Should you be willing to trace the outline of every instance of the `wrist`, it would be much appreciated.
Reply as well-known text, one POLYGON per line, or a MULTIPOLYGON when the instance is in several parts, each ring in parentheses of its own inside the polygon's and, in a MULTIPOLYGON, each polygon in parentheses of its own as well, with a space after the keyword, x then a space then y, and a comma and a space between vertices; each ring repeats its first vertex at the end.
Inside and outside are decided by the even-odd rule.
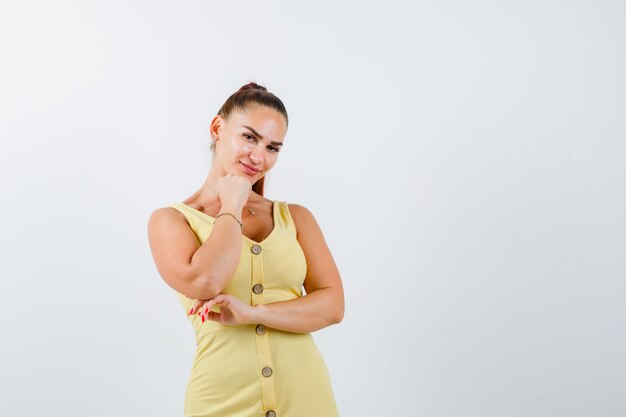
POLYGON ((250 324, 263 324, 264 312, 265 306, 262 304, 258 304, 260 305, 256 305, 252 306, 251 310, 250 319, 250 324))
POLYGON ((229 216, 233 218, 239 225, 242 231, 243 229, 243 224, 241 220, 234 214, 230 212, 224 211, 222 211, 214 217, 216 222, 218 218, 222 216, 229 216))

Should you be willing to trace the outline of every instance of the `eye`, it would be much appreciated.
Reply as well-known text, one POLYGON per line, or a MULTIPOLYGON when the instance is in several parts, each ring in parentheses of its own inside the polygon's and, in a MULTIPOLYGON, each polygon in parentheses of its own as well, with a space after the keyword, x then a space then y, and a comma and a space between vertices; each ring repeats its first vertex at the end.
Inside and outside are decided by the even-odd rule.
POLYGON ((269 146, 268 149, 269 149, 273 152, 278 152, 280 151, 279 148, 278 148, 274 146, 269 146))
POLYGON ((248 139, 253 139, 251 140, 256 141, 256 138, 254 136, 244 133, 243 135, 246 139, 250 140, 248 139))

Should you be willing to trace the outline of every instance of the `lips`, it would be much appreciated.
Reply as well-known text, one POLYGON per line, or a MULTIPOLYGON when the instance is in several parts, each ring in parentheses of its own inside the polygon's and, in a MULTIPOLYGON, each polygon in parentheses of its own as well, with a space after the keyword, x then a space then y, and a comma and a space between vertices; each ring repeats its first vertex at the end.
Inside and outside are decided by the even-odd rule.
POLYGON ((247 173, 251 174, 255 174, 261 171, 251 166, 241 162, 241 163, 244 167, 247 173))

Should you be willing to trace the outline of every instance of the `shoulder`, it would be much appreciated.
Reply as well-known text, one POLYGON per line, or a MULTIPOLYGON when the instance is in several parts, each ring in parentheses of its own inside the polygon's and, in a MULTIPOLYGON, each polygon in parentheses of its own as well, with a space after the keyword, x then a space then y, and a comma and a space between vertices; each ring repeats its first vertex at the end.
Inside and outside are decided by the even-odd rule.
POLYGON ((289 210, 294 222, 302 221, 306 221, 306 220, 314 217, 312 213, 309 209, 302 205, 293 203, 287 203, 289 210))
POLYGON ((312 212, 309 209, 302 205, 293 203, 288 203, 288 207, 296 229, 298 236, 302 234, 307 234, 319 230, 319 227, 312 212))
POLYGON ((149 229, 158 228, 163 227, 172 224, 188 223, 186 216, 174 207, 167 206, 155 209, 151 214, 148 221, 148 225, 149 229))
POLYGON ((170 206, 162 207, 156 209, 151 213, 150 217, 150 221, 177 218, 184 217, 180 211, 175 208, 170 206))

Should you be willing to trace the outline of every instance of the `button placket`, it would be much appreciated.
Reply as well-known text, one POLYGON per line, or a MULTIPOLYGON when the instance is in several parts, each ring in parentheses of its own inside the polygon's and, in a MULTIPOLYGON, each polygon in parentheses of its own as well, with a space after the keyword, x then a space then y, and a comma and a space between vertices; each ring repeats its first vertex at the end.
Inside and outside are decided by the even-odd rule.
MULTIPOLYGON (((273 364, 270 351, 267 328, 264 325, 258 324, 253 327, 256 334, 254 335, 258 359, 261 387, 262 402, 265 410, 270 410, 266 412, 266 416, 276 416, 276 396, 274 382, 275 378, 271 378, 273 371, 273 364)), ((264 294, 265 290, 264 285, 263 251, 260 245, 255 245, 250 246, 252 267, 251 286, 251 304, 254 305, 264 304, 264 294)))

